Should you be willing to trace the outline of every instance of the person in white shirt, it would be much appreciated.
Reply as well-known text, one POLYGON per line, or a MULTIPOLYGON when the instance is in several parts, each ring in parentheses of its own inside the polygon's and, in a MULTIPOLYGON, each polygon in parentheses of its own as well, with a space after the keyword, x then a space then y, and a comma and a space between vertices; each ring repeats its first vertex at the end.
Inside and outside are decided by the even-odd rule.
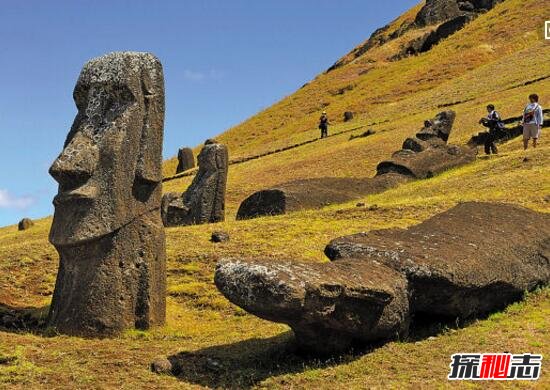
POLYGON ((524 150, 527 150, 529 141, 531 139, 533 139, 533 147, 536 148, 538 139, 540 138, 543 121, 543 112, 542 108, 538 102, 539 98, 537 94, 532 94, 528 97, 530 102, 525 108, 523 114, 523 119, 520 123, 520 125, 523 125, 523 136, 524 150))

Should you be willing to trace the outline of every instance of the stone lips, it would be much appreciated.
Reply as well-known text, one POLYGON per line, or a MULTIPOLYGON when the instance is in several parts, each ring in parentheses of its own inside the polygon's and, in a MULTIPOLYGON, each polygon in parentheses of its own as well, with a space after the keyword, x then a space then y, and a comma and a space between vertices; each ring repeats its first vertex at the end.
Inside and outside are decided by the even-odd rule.
POLYGON ((59 191, 54 200, 55 212, 49 239, 59 252, 60 262, 54 294, 47 322, 59 332, 87 336, 110 336, 132 327, 144 329, 163 323, 165 318, 166 271, 165 266, 165 238, 159 211, 162 191, 162 147, 164 112, 164 84, 162 67, 157 58, 148 53, 123 52, 109 54, 89 61, 83 68, 74 91, 74 97, 78 112, 61 153, 49 170, 59 184, 59 191))
POLYGON ((296 340, 302 348, 322 354, 350 348, 356 340, 369 341, 394 337, 406 331, 408 322, 408 304, 405 279, 397 273, 371 262, 368 266, 352 260, 325 264, 302 263, 290 261, 275 262, 268 260, 257 260, 253 262, 244 262, 240 260, 228 259, 218 263, 215 275, 215 284, 229 300, 253 314, 265 319, 288 324, 296 334, 296 340))
POLYGON ((407 229, 388 229, 333 239, 324 252, 334 261, 330 264, 306 263, 287 261, 229 259, 221 261, 216 268, 215 279, 216 286, 231 302, 264 319, 288 324, 295 332, 296 342, 308 351, 321 354, 337 353, 347 349, 355 343, 388 339, 407 332, 410 320, 415 313, 451 317, 471 317, 500 308, 520 298, 523 293, 550 282, 550 216, 513 205, 470 202, 461 204, 420 224, 407 229))
POLYGON ((212 140, 207 140, 197 158, 199 169, 190 186, 184 193, 168 193, 163 196, 161 210, 164 226, 176 226, 219 222, 225 220, 225 197, 229 160, 227 147, 212 140))

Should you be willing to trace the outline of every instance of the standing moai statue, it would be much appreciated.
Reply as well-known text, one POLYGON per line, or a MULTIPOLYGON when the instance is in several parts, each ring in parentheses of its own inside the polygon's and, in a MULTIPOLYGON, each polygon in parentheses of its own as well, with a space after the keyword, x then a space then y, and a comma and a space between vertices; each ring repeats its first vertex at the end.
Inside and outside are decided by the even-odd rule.
POLYGON ((178 164, 176 170, 176 174, 180 173, 195 167, 195 163, 192 149, 187 147, 178 149, 178 164))
POLYGON ((146 329, 165 322, 165 293, 166 287, 165 238, 160 213, 162 190, 162 147, 164 112, 164 85, 162 65, 156 57, 149 53, 119 52, 92 59, 83 68, 73 93, 78 112, 60 155, 54 162, 49 172, 59 184, 58 194, 54 197, 55 212, 49 238, 59 253, 60 261, 53 299, 47 323, 62 333, 89 336, 110 336, 128 328, 146 329))
POLYGON ((188 189, 183 193, 168 193, 163 196, 161 210, 164 226, 177 226, 220 222, 225 220, 225 197, 228 169, 228 152, 227 147, 213 140, 207 140, 197 158, 199 170, 188 189))

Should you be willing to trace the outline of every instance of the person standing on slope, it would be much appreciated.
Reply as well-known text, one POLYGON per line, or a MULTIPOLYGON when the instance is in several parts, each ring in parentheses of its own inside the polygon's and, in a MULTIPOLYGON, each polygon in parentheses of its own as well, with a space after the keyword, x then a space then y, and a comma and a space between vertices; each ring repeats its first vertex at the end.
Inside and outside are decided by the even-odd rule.
POLYGON ((319 121, 319 126, 318 126, 321 131, 321 138, 325 138, 328 137, 328 130, 329 120, 326 111, 323 111, 319 121))
POLYGON ((487 111, 488 113, 487 117, 481 119, 479 123, 488 128, 489 130, 485 139, 484 148, 485 154, 490 155, 491 153, 496 154, 498 153, 495 141, 499 132, 503 130, 504 126, 499 113, 495 110, 495 106, 492 104, 487 105, 487 111))
POLYGON ((524 150, 527 150, 529 141, 532 137, 533 141, 533 148, 537 148, 537 142, 541 134, 541 130, 543 123, 543 112, 542 108, 538 102, 539 98, 537 94, 530 94, 529 99, 530 103, 525 107, 523 114, 523 119, 520 123, 520 125, 523 125, 523 138, 524 150))

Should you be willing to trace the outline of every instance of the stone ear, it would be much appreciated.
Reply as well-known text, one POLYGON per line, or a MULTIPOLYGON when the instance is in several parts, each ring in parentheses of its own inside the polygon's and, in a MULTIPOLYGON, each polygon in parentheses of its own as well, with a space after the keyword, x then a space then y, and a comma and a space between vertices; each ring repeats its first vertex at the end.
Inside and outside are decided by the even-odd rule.
POLYGON ((140 150, 137 162, 136 173, 136 177, 143 182, 152 183, 159 183, 162 179, 162 153, 163 133, 164 111, 164 89, 161 64, 157 61, 154 65, 156 69, 155 76, 161 76, 151 79, 146 69, 143 70, 141 80, 141 87, 143 99, 144 115, 140 145, 140 150))

